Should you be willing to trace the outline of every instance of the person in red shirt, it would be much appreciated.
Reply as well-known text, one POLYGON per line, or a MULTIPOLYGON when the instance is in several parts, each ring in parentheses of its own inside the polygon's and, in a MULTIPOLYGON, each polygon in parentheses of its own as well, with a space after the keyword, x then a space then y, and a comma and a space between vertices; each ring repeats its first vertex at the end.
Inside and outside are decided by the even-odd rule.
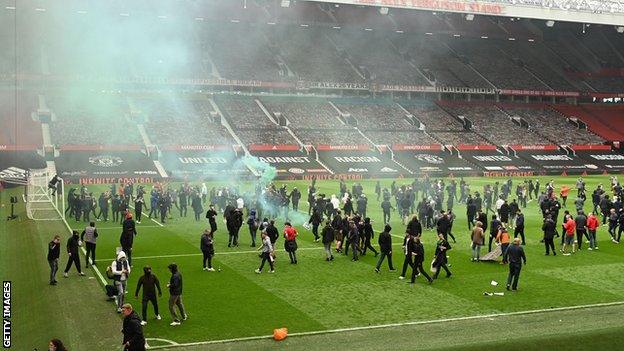
POLYGON ((296 255, 297 245, 296 238, 298 234, 296 229, 288 222, 285 223, 284 234, 285 241, 284 245, 285 251, 288 252, 291 264, 297 264, 297 260, 296 255))
POLYGON ((591 212, 587 220, 587 225, 589 240, 590 241, 589 246, 589 250, 597 250, 598 248, 596 238, 596 233, 598 226, 599 228, 599 223, 598 219, 593 212, 591 212))
POLYGON ((574 237, 576 230, 576 224, 575 220, 570 217, 564 224, 565 234, 565 239, 562 251, 563 251, 563 255, 568 256, 571 254, 566 251, 568 246, 572 246, 572 253, 576 252, 573 243, 574 245, 574 237))

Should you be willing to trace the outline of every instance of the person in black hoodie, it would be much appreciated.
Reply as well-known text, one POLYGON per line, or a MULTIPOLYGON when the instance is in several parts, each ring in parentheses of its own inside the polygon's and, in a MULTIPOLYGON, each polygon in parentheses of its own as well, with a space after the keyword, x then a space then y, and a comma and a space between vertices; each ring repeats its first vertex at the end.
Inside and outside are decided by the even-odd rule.
POLYGON ((331 251, 331 245, 334 240, 334 230, 331 226, 330 223, 331 224, 329 220, 327 220, 323 229, 321 233, 322 241, 324 246, 324 250, 326 254, 326 261, 331 261, 334 259, 333 255, 331 251))
POLYGON ((492 215, 492 220, 490 224, 490 235, 488 247, 488 252, 492 252, 492 242, 496 237, 498 233, 499 228, 502 226, 502 223, 498 220, 496 215, 492 215))
POLYGON ((161 318, 158 308, 158 303, 156 295, 156 288, 158 291, 158 297, 162 297, 162 293, 159 281, 157 277, 152 273, 150 265, 143 267, 144 275, 139 278, 136 289, 135 294, 135 298, 139 298, 138 297, 139 292, 143 286, 142 301, 142 318, 141 325, 147 325, 147 312, 148 302, 152 303, 156 317, 159 321, 161 318))
POLYGON ((388 265, 391 272, 397 271, 393 268, 392 259, 392 240, 390 232, 392 229, 390 225, 386 224, 383 232, 379 235, 378 239, 378 243, 380 247, 381 254, 378 260, 375 268, 375 272, 379 273, 379 269, 384 260, 386 256, 388 259, 388 265))
POLYGON ((366 255, 366 250, 369 249, 373 252, 374 252, 374 257, 377 257, 379 253, 377 251, 371 244, 371 239, 374 238, 374 234, 373 229, 371 224, 371 220, 368 216, 364 220, 363 231, 362 229, 364 240, 362 252, 362 256, 366 255))
POLYGON ((141 223, 142 214, 144 203, 144 199, 142 193, 141 195, 136 197, 135 200, 134 206, 135 208, 135 212, 137 220, 137 223, 141 223))
POLYGON ((229 215, 226 216, 227 221, 227 225, 229 234, 228 247, 238 246, 238 237, 239 231, 242 225, 243 220, 242 217, 242 212, 237 208, 230 211, 229 215))
POLYGON ((415 214, 409 222, 408 222, 406 230, 410 235, 415 236, 421 236, 422 232, 422 226, 416 215, 415 214))
POLYGON ((210 227, 211 227, 211 232, 216 232, 217 228, 216 217, 218 214, 214 207, 214 204, 211 203, 209 206, 209 209, 206 214, 206 218, 208 219, 210 227))
POLYGON ((200 248, 203 254, 203 271, 214 271, 214 268, 212 268, 212 258, 214 255, 214 247, 213 232, 206 229, 203 233, 200 240, 200 248), (206 265, 206 261, 208 261, 208 265, 206 265))
POLYGON ((544 240, 546 250, 545 255, 549 255, 551 250, 554 256, 556 256, 556 252, 553 239, 557 233, 556 225, 552 218, 548 215, 544 221, 542 228, 544 235, 544 240))
POLYGON ((170 281, 167 285, 169 289, 170 294, 169 305, 169 309, 171 314, 173 318, 173 322, 169 324, 172 326, 176 326, 181 324, 175 309, 175 306, 177 306, 179 310, 181 316, 183 320, 187 320, 187 316, 182 300, 182 291, 183 285, 182 276, 178 270, 177 264, 171 263, 168 267, 172 275, 170 281))
POLYGON ((65 268, 64 273, 64 277, 68 278, 68 273, 71 267, 72 263, 76 266, 79 275, 83 276, 85 275, 81 270, 79 252, 79 247, 81 244, 79 239, 79 235, 77 231, 73 230, 72 235, 68 240, 66 246, 68 254, 68 261, 65 268))
POLYGON ((419 273, 423 275, 428 281, 430 285, 434 281, 427 273, 423 268, 424 256, 424 247, 421 242, 419 237, 415 237, 411 244, 412 246, 411 253, 413 257, 413 268, 411 278, 411 284, 414 284, 416 276, 419 273))
POLYGON ((142 328, 141 322, 138 315, 133 309, 132 305, 128 304, 124 304, 122 307, 122 312, 124 316, 122 329, 123 337, 123 349, 129 351, 145 351, 145 339, 142 328))
POLYGON ((133 239, 137 235, 135 223, 130 212, 126 213, 126 218, 123 223, 122 233, 120 237, 120 243, 122 250, 126 253, 128 264, 132 265, 132 261, 131 259, 132 255, 133 239))
POLYGON ((318 242, 319 238, 318 229, 319 225, 321 224, 323 219, 321 213, 315 208, 313 211, 311 216, 308 222, 308 224, 312 224, 312 232, 314 236, 314 242, 318 242))
POLYGON ((58 262, 60 255, 60 236, 56 234, 50 244, 49 242, 47 259, 49 263, 51 271, 50 272, 50 280, 49 284, 52 285, 58 284, 55 277, 58 270, 58 262))
POLYGON ((436 271, 432 279, 437 279, 441 269, 445 270, 447 278, 451 277, 452 274, 448 268, 447 264, 448 262, 446 252, 452 248, 446 239, 445 239, 443 234, 439 232, 438 236, 439 240, 436 244, 435 259, 432 266, 436 268, 436 271))

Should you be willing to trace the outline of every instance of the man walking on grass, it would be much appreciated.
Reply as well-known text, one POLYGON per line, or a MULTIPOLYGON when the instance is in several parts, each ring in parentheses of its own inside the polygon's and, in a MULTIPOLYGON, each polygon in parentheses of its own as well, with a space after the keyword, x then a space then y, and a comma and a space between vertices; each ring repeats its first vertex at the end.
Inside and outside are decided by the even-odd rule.
POLYGON ((135 292, 135 298, 138 298, 139 292, 143 286, 142 301, 142 318, 141 325, 147 325, 147 312, 148 302, 152 303, 157 320, 161 320, 158 308, 158 303, 156 295, 156 288, 158 291, 158 297, 162 297, 162 292, 158 278, 152 273, 150 265, 143 267, 144 275, 139 278, 135 292))
POLYGON ((169 309, 171 314, 173 318, 173 322, 169 324, 172 326, 177 326, 181 324, 180 320, 175 309, 176 305, 183 320, 187 320, 187 316, 182 300, 182 293, 183 285, 182 276, 178 270, 177 264, 171 263, 168 267, 172 275, 170 281, 167 285, 169 289, 170 294, 169 305, 169 309))
POLYGON ((130 351, 145 351, 145 339, 139 317, 130 304, 124 304, 121 308, 124 317, 122 330, 123 336, 123 343, 122 341, 123 350, 130 351))
POLYGON ((514 238, 512 246, 507 249, 505 253, 504 260, 509 261, 509 272, 506 287, 507 290, 517 291, 518 281, 523 262, 526 266, 526 257, 522 246, 520 246, 520 238, 514 238))
POLYGON ((60 235, 55 235, 53 239, 49 244, 47 258, 51 269, 50 274, 50 280, 49 285, 56 285, 57 283, 56 278, 56 274, 58 270, 58 263, 60 255, 60 235))

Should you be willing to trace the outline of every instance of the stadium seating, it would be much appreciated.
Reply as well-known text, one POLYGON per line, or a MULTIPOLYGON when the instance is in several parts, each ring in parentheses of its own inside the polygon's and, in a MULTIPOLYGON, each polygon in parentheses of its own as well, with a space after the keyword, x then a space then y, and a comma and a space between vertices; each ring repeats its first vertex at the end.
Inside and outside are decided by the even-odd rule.
MULTIPOLYGON (((488 104, 472 104, 468 103, 464 104, 459 103, 455 104, 448 103, 443 108, 457 116, 462 116, 468 118, 472 123, 472 129, 476 132, 490 140, 498 145, 512 145, 516 144, 537 145, 551 144, 552 143, 537 134, 528 132, 511 121, 510 117, 496 106, 488 104)), ((439 133, 434 135, 441 137, 439 133)))
POLYGON ((396 104, 389 103, 383 104, 362 103, 358 104, 335 104, 343 113, 348 113, 357 120, 357 125, 360 130, 391 130, 400 131, 408 129, 417 129, 418 127, 408 122, 405 117, 407 113, 399 108, 396 104))
POLYGON ((624 135, 616 130, 610 125, 604 124, 605 121, 587 110, 591 108, 586 109, 581 106, 559 104, 553 106, 554 109, 569 118, 577 118, 586 123, 590 131, 602 137, 607 140, 624 140, 624 135))
POLYGON ((47 105, 56 116, 56 120, 51 123, 50 128, 53 143, 57 145, 134 145, 141 144, 141 138, 135 124, 129 122, 127 118, 129 108, 123 96, 119 95, 108 95, 87 94, 79 96, 60 96, 47 95, 47 105), (94 133, 89 131, 100 131, 94 133))
POLYGON ((199 145, 228 145, 234 143, 225 128, 219 124, 212 123, 209 116, 212 109, 210 105, 207 101, 194 100, 169 100, 155 99, 153 100, 140 100, 137 103, 146 113, 150 118, 145 127, 151 141, 163 146, 168 146, 184 144, 199 145))
POLYGON ((597 135, 578 129, 561 117, 561 115, 548 107, 544 105, 530 105, 526 106, 518 105, 502 106, 506 112, 512 116, 518 116, 524 118, 529 124, 532 131, 546 137, 551 140, 555 140, 559 144, 573 145, 578 144, 602 144, 606 141, 597 135))
POLYGON ((32 145, 38 147, 42 146, 42 136, 40 122, 33 120, 31 115, 38 107, 36 95, 29 93, 0 90, 0 145, 32 145), (12 118, 15 114, 17 118, 12 118))

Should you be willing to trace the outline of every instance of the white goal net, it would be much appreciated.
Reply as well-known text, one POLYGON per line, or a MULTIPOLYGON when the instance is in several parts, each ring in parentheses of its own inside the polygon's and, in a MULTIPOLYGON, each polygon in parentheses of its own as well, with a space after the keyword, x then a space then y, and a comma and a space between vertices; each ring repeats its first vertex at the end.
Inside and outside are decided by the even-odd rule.
POLYGON ((59 178, 53 188, 49 186, 51 179, 55 176, 45 169, 37 170, 31 170, 27 173, 27 184, 25 197, 27 218, 34 220, 62 220, 65 209, 65 204, 63 200, 64 188, 64 184, 63 179, 59 178))

